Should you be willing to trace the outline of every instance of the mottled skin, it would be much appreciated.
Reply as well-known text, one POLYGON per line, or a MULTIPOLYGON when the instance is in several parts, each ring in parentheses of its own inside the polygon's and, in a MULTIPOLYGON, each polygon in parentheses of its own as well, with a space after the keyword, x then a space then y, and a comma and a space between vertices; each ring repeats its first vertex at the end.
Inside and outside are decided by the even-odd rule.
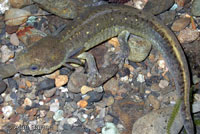
POLYGON ((190 111, 189 93, 190 85, 190 78, 189 74, 188 67, 185 56, 181 47, 179 43, 172 32, 157 19, 153 16, 147 13, 142 12, 130 7, 125 6, 113 5, 103 5, 90 10, 85 12, 82 16, 73 21, 72 25, 67 27, 59 36, 55 37, 46 37, 41 40, 34 45, 28 48, 26 53, 21 52, 16 58, 15 65, 17 71, 23 74, 32 75, 38 75, 50 73, 61 67, 65 62, 67 58, 69 58, 77 52, 75 51, 86 51, 91 48, 110 38, 118 35, 121 31, 126 30, 135 35, 146 39, 151 43, 153 48, 155 48, 160 51, 166 62, 168 66, 170 72, 174 79, 175 85, 179 95, 180 99, 183 100, 181 107, 181 114, 184 121, 184 126, 188 134, 194 134, 194 129, 190 111))

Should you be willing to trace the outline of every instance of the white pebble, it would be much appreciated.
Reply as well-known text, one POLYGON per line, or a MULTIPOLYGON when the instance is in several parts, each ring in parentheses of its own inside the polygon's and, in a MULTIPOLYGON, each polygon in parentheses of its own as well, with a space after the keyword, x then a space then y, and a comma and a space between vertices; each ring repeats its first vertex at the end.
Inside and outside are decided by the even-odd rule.
POLYGON ((142 83, 145 82, 144 75, 140 74, 138 74, 137 81, 138 82, 142 83))
POLYGON ((7 62, 10 58, 14 57, 14 52, 9 49, 6 45, 3 45, 1 48, 2 55, 1 56, 2 59, 0 60, 4 63, 7 62))
POLYGON ((164 69, 166 66, 166 64, 164 60, 158 60, 158 64, 160 68, 164 69))
POLYGON ((102 129, 102 134, 119 134, 119 132, 115 125, 114 124, 110 122, 106 122, 104 127, 102 129))
POLYGON ((51 104, 50 107, 50 111, 55 112, 59 110, 59 102, 55 102, 51 104))
POLYGON ((70 125, 72 125, 76 122, 77 122, 78 119, 74 117, 69 118, 67 119, 67 123, 70 125))
POLYGON ((161 80, 159 84, 159 87, 163 89, 164 88, 166 88, 169 84, 170 83, 166 80, 161 80))
POLYGON ((13 108, 10 106, 4 106, 3 108, 2 106, 2 111, 5 118, 9 118, 13 113, 13 108))

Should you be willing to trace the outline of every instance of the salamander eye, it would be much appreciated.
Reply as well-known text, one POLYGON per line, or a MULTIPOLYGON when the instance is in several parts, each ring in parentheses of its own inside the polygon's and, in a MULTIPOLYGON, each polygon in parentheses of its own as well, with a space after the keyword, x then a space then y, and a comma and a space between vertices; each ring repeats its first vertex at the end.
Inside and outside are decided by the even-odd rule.
POLYGON ((32 65, 31 64, 30 69, 34 71, 38 69, 38 66, 36 65, 32 65))

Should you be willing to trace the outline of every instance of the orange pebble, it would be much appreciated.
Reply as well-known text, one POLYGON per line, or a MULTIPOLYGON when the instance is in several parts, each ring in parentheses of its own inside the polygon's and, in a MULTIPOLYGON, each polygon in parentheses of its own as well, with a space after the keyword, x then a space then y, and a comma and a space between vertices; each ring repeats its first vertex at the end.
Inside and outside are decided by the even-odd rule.
POLYGON ((89 103, 85 100, 81 100, 76 104, 82 108, 85 108, 88 104, 89 103))

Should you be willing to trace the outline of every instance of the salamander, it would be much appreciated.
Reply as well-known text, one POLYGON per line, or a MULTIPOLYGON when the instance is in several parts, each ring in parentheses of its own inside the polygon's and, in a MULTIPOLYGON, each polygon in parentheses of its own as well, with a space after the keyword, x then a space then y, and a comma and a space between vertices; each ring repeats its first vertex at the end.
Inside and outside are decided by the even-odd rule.
POLYGON ((16 57, 16 59, 13 64, 13 68, 16 70, 11 73, 2 75, 0 76, 3 78, 7 77, 15 72, 19 72, 26 75, 39 75, 46 74, 50 73, 63 66, 66 60, 72 56, 76 55, 76 52, 84 52, 117 35, 124 30, 126 30, 135 35, 145 39, 151 43, 153 48, 157 49, 162 55, 166 62, 168 68, 174 80, 176 89, 178 93, 179 97, 182 101, 181 108, 181 116, 184 122, 184 126, 188 134, 194 134, 194 130, 193 121, 191 116, 189 96, 190 82, 190 76, 187 62, 183 51, 178 41, 175 36, 167 27, 162 24, 162 22, 152 15, 148 13, 127 6, 121 5, 116 5, 108 4, 89 9, 85 11, 82 15, 73 20, 72 25, 68 26, 57 36, 48 36, 43 38, 34 44, 29 47, 24 51, 19 53, 16 57))

